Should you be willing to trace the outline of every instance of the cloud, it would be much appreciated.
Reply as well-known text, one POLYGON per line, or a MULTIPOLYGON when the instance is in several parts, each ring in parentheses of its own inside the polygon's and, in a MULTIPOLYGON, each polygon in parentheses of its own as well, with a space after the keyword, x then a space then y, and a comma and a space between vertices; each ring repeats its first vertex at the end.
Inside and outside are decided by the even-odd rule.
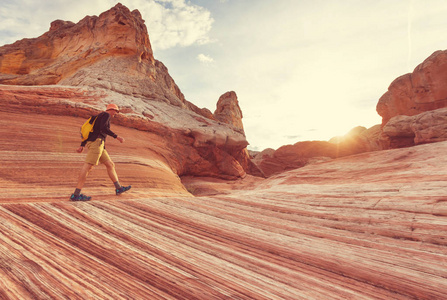
POLYGON ((209 10, 202 7, 183 0, 154 0, 150 1, 134 0, 129 0, 124 2, 129 2, 139 10, 146 21, 152 45, 157 49, 161 50, 176 47, 176 46, 185 47, 190 46, 195 44, 202 45, 212 42, 209 35, 212 25, 214 21, 209 10))
POLYGON ((287 135, 283 137, 287 139, 297 140, 302 137, 300 136, 302 135, 287 135))
MULTIPOLYGON (((177 47, 187 47, 193 45, 202 45, 214 42, 210 37, 210 33, 214 20, 211 16, 210 11, 201 6, 193 4, 189 1, 181 0, 120 0, 120 2, 131 10, 138 9, 146 23, 152 45, 155 50, 162 50, 177 47)), ((58 19, 77 22, 87 15, 98 15, 116 5, 119 1, 113 0, 80 0, 76 1, 62 0, 51 1, 47 0, 38 1, 22 0, 3 0, 2 7, 0 11, 0 45, 13 42, 23 38, 37 37, 48 31, 51 22, 58 19)))
POLYGON ((116 1, 110 0, 79 0, 74 2, 66 0, 56 0, 52 1, 48 0, 37 1, 25 0, 2 0, 2 6, 0 10, 0 45, 11 43, 24 38, 36 38, 49 30, 51 22, 58 19, 67 20, 77 22, 87 15, 93 15, 98 14, 112 7, 116 1))
POLYGON ((204 54, 199 54, 197 57, 198 60, 203 63, 208 64, 214 62, 214 59, 211 57, 204 54))

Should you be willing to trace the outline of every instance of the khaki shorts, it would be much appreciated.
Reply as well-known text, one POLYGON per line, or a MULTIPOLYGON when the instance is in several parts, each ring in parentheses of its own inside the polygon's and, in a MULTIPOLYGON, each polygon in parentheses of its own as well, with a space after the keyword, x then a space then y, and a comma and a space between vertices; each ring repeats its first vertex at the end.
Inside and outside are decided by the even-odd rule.
POLYGON ((104 141, 98 138, 94 141, 90 141, 86 143, 86 148, 87 146, 88 152, 85 161, 85 162, 93 165, 97 165, 100 163, 104 163, 108 161, 109 160, 111 160, 105 148, 104 147, 104 141))

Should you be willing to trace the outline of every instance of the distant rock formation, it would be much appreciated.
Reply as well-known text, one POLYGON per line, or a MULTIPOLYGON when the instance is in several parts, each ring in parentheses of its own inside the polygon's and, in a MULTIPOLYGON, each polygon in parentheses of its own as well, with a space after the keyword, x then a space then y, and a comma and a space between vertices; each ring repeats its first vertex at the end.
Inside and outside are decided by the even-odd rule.
POLYGON ((413 146, 419 144, 443 141, 447 139, 447 128, 445 125, 445 107, 447 107, 447 67, 447 50, 443 51, 436 51, 422 63, 416 67, 413 73, 404 75, 393 81, 387 91, 379 100, 377 107, 377 111, 382 117, 382 134, 381 139, 384 149, 396 148, 413 146))
POLYGON ((447 50, 435 52, 416 68, 413 73, 401 76, 392 82, 387 91, 379 100, 377 106, 377 111, 382 117, 382 124, 368 129, 361 127, 357 127, 344 137, 336 137, 327 142, 322 141, 302 142, 281 147, 275 151, 262 152, 254 157, 254 160, 267 177, 288 170, 301 167, 312 162, 319 161, 318 156, 323 159, 340 157, 363 152, 412 146, 420 144, 438 142, 447 140, 447 74, 447 50))
POLYGON ((256 155, 253 160, 259 167, 267 177, 286 171, 302 167, 308 164, 351 155, 381 149, 380 139, 379 139, 381 131, 379 125, 367 129, 363 127, 356 127, 344 136, 334 138, 329 141, 308 141, 298 142, 292 145, 286 145, 279 148, 276 151, 272 149, 267 149, 256 155))
POLYGON ((3 111, 18 112, 32 112, 59 115, 87 117, 104 109, 107 103, 116 103, 121 109, 121 114, 113 121, 117 124, 132 128, 155 133, 167 141, 164 148, 157 147, 151 149, 164 157, 176 175, 208 176, 231 179, 244 177, 247 173, 262 176, 262 172, 251 162, 246 148, 248 144, 242 126, 242 115, 234 92, 220 98, 216 115, 219 120, 207 109, 201 109, 187 101, 163 64, 154 59, 146 26, 138 10, 131 11, 120 3, 98 16, 88 16, 77 23, 59 20, 52 22, 50 30, 38 38, 21 40, 0 48, 0 92, 3 111))
POLYGON ((413 73, 403 75, 392 82, 387 91, 379 100, 377 107, 377 112, 382 118, 382 126, 386 125, 391 118, 400 115, 412 116, 420 113, 437 109, 447 107, 447 50, 443 51, 436 51, 422 63, 416 67, 413 73))

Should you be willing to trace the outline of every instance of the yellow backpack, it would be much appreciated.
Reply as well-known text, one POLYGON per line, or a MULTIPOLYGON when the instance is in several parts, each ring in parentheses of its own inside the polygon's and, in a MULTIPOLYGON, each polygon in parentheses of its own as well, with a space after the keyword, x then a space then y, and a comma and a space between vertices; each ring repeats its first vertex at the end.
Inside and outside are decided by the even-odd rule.
POLYGON ((88 139, 90 132, 93 132, 93 127, 95 123, 97 116, 92 116, 81 126, 80 131, 82 141, 84 141, 88 139))

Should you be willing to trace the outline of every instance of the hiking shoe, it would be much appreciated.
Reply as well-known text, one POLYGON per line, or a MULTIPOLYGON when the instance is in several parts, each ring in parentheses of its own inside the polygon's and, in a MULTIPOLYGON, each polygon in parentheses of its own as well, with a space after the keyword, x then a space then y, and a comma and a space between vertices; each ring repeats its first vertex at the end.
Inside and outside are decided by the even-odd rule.
POLYGON ((116 195, 119 195, 131 189, 131 186, 123 187, 122 185, 121 187, 116 189, 116 195))
POLYGON ((70 198, 71 201, 88 201, 92 198, 89 196, 88 196, 81 194, 77 196, 74 194, 72 194, 70 198))

